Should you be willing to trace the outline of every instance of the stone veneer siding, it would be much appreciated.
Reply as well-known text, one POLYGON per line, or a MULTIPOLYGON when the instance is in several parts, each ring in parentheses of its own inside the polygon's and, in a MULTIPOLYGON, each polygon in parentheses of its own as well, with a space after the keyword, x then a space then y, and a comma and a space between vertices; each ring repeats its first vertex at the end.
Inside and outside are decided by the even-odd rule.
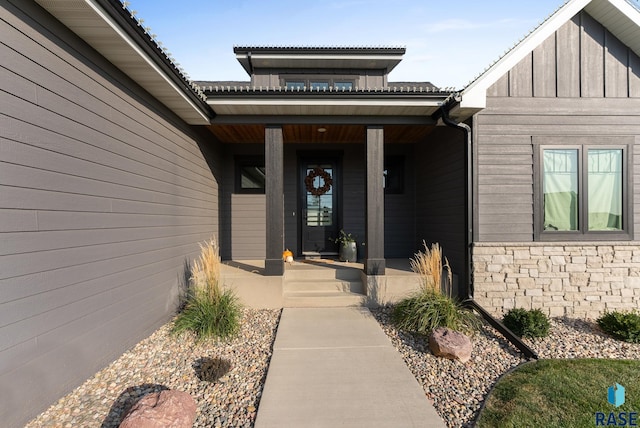
POLYGON ((582 317, 595 319, 606 310, 627 310, 640 308, 640 241, 625 243, 598 242, 578 243, 475 243, 473 249, 474 298, 482 306, 495 315, 500 315, 512 308, 538 308, 550 316, 561 316, 582 317))

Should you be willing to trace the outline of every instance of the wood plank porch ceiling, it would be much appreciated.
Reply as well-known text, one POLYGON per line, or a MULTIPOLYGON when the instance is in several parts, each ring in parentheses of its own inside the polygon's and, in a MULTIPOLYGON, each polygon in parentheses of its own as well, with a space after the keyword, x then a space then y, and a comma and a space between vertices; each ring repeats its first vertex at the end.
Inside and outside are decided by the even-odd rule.
MULTIPOLYGON (((364 143, 366 136, 366 127, 362 125, 321 125, 292 124, 283 126, 283 135, 284 143, 336 143, 341 144, 364 143), (326 132, 319 132, 321 128, 325 128, 326 132)), ((211 133, 222 143, 264 143, 265 126, 260 124, 223 124, 207 126, 211 133)), ((385 143, 413 143, 423 141, 436 127, 431 125, 384 125, 384 137, 385 143)))

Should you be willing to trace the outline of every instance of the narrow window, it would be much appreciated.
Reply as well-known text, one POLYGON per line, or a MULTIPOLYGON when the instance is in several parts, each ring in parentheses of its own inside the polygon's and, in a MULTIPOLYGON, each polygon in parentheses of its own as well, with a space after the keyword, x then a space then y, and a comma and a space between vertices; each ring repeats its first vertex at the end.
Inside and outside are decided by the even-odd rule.
POLYGON ((578 231, 579 208, 578 179, 578 149, 565 150, 561 149, 552 150, 544 150, 543 162, 544 230, 565 231, 578 231))
POLYGON ((623 151, 619 149, 588 149, 588 222, 590 231, 622 231, 623 185, 623 173, 622 168, 623 151))

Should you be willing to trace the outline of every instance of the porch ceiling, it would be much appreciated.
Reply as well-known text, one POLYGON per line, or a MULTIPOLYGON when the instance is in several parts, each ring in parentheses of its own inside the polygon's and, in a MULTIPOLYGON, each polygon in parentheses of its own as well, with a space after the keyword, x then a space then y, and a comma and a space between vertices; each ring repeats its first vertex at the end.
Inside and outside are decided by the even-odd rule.
MULTIPOLYGON (((364 143, 366 136, 366 127, 362 125, 341 124, 337 125, 301 124, 283 125, 283 135, 284 143, 335 143, 339 144, 364 143), (321 128, 325 128, 325 132, 319 132, 321 128)), ((208 126, 209 131, 222 143, 264 143, 265 135, 265 124, 221 124, 208 126)), ((384 125, 384 143, 415 143, 423 140, 434 130, 435 126, 431 125, 384 125)))

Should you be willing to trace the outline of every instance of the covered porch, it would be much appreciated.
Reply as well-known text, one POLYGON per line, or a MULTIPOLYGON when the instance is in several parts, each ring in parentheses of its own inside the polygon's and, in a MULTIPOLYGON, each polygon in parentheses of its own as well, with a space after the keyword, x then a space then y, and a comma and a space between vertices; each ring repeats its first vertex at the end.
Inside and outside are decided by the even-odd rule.
POLYGON ((265 276, 265 260, 223 261, 221 276, 226 286, 231 287, 245 304, 251 307, 337 307, 360 306, 374 307, 397 301, 419 287, 420 281, 419 276, 411 271, 409 259, 386 259, 385 276, 369 276, 364 273, 364 264, 360 262, 352 263, 339 262, 332 259, 298 259, 285 264, 283 276, 265 276))
MULTIPOLYGON (((227 265, 248 268, 229 272, 236 282, 254 286, 242 300, 252 301, 264 292, 272 297, 259 297, 256 303, 271 301, 271 305, 286 305, 287 281, 291 271, 313 268, 358 270, 360 304, 372 305, 392 302, 417 286, 417 280, 410 278, 409 259, 426 243, 440 242, 457 278, 464 278, 465 258, 465 142, 461 132, 426 118, 419 119, 430 123, 376 125, 331 123, 314 119, 320 123, 279 125, 245 124, 211 125, 210 130, 218 142, 221 181, 219 221, 221 255, 227 265), (305 181, 312 167, 327 169, 331 177, 331 203, 321 205, 329 209, 329 222, 311 218, 308 199, 315 199, 308 191, 305 181), (328 238, 335 238, 341 229, 355 237, 358 251, 358 262, 345 266, 336 261, 338 253, 328 238), (293 252, 296 261, 294 265, 285 264, 281 255, 286 248, 293 252), (303 259, 333 259, 333 264, 306 264, 303 259), (242 189, 242 180, 247 178, 256 189, 242 189), (310 229, 321 229, 319 236, 308 238, 310 229)), ((314 187, 326 184, 320 179, 314 187)))

